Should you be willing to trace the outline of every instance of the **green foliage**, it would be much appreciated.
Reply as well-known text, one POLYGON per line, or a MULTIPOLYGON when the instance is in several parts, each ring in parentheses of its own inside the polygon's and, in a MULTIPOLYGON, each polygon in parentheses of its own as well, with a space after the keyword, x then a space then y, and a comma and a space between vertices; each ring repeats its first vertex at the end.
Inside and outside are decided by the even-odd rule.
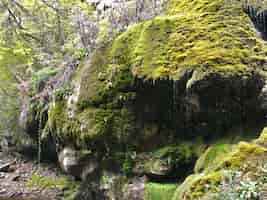
POLYGON ((30 54, 31 56, 31 51, 25 44, 18 42, 14 44, 14 49, 7 46, 3 43, 2 39, 1 31, 0 34, 0 80, 1 84, 0 89, 0 134, 8 132, 10 134, 15 134, 18 130, 19 103, 18 92, 16 85, 16 80, 14 75, 16 71, 23 72, 25 69, 25 65, 29 64, 31 63, 30 54), (19 70, 14 67, 19 65, 20 66, 19 70))
POLYGON ((59 87, 61 88, 57 88, 53 91, 53 95, 55 99, 55 100, 59 101, 62 100, 71 95, 72 90, 68 87, 59 87))
POLYGON ((147 183, 145 186, 145 195, 144 199, 147 200, 171 200, 174 193, 177 187, 177 185, 175 184, 167 184, 151 183, 147 183))
POLYGON ((81 48, 79 49, 75 49, 74 52, 74 57, 79 60, 81 60, 86 57, 86 55, 87 53, 85 48, 81 48))

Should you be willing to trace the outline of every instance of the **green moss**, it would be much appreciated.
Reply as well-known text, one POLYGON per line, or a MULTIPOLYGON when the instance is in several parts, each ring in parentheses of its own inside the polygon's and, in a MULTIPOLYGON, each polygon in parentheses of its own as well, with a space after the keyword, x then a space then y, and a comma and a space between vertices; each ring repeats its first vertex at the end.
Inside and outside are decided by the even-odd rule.
POLYGON ((189 143, 182 143, 177 145, 164 147, 160 149, 153 153, 152 157, 155 159, 165 160, 169 166, 170 165, 173 168, 178 167, 179 164, 183 163, 183 164, 187 163, 191 163, 194 159, 195 155, 193 144, 189 143))
POLYGON ((185 194, 195 180, 198 179, 204 175, 198 174, 194 174, 189 176, 188 176, 181 185, 179 185, 174 193, 172 200, 179 200, 183 199, 184 194, 185 194))
POLYGON ((197 180, 192 184, 188 193, 186 193, 185 198, 186 199, 195 199, 200 196, 201 196, 208 190, 213 192, 217 190, 217 187, 218 185, 221 181, 223 177, 221 172, 213 172, 209 174, 204 176, 197 180))
POLYGON ((48 188, 56 188, 61 190, 64 191, 64 196, 63 198, 67 200, 67 199, 70 200, 74 199, 74 197, 79 188, 79 184, 77 181, 77 183, 67 177, 54 178, 50 178, 44 177, 38 174, 33 174, 27 182, 25 183, 27 187, 34 188, 38 189, 41 188, 44 190, 48 188))
POLYGON ((220 183, 225 174, 225 170, 235 171, 239 171, 244 174, 249 174, 257 171, 258 164, 267 158, 267 150, 265 145, 266 133, 266 127, 262 132, 260 137, 256 140, 251 142, 241 142, 237 145, 230 148, 233 149, 229 152, 229 145, 226 149, 224 145, 214 146, 213 148, 209 148, 199 160, 202 164, 197 164, 195 168, 199 168, 205 164, 205 159, 209 164, 203 173, 189 176, 184 182, 177 190, 172 200, 180 199, 204 199, 205 194, 213 192, 217 193, 217 187, 220 183), (217 153, 222 154, 217 157, 216 156, 217 153), (212 158, 216 157, 214 160, 212 163, 212 158))
POLYGON ((145 200, 171 200, 174 193, 177 187, 177 185, 175 184, 165 184, 151 183, 147 183, 145 186, 145 200))
POLYGON ((41 90, 44 85, 44 84, 50 77, 55 75, 58 71, 58 69, 50 67, 46 67, 36 72, 32 73, 31 81, 32 87, 35 93, 41 90))
POLYGON ((206 175, 204 174, 199 174, 190 176, 185 180, 183 184, 179 186, 175 192, 173 197, 172 200, 191 200, 198 199, 208 191, 216 192, 217 191, 217 187, 221 181, 223 177, 222 173, 220 172, 213 172, 206 175))
POLYGON ((267 128, 264 128, 260 136, 256 141, 256 143, 265 147, 267 147, 267 128))
MULTIPOLYGON (((80 85, 78 108, 75 119, 69 120, 65 112, 66 106, 60 110, 51 107, 49 121, 55 125, 56 132, 60 134, 64 133, 82 139, 101 135, 110 131, 110 135, 121 141, 127 141, 128 136, 135 132, 136 120, 136 115, 131 107, 136 97, 135 78, 150 79, 179 79, 189 68, 194 70, 193 77, 187 82, 187 89, 191 87, 193 83, 215 73, 222 76, 253 76, 256 67, 260 68, 259 63, 266 63, 264 43, 258 41, 250 21, 238 3, 229 5, 220 0, 205 0, 195 1, 183 0, 179 1, 171 0, 168 6, 166 15, 138 24, 129 27, 126 31, 105 47, 97 50, 90 61, 85 63, 79 70, 76 75, 79 79, 80 85), (122 108, 126 110, 120 112, 122 108)), ((145 130, 149 125, 144 126, 144 135, 155 135, 145 130)))
POLYGON ((266 157, 267 150, 264 148, 258 145, 251 143, 244 142, 240 142, 234 150, 223 159, 222 163, 219 163, 219 168, 230 169, 239 169, 246 163, 252 160, 256 160, 265 155, 266 157))
POLYGON ((231 148, 231 145, 227 144, 217 144, 213 145, 206 150, 197 161, 195 165, 195 172, 198 173, 209 168, 210 168, 216 164, 224 157, 226 153, 230 152, 231 148))
POLYGON ((102 88, 105 88, 105 84, 100 77, 101 73, 103 74, 103 69, 105 65, 105 51, 103 50, 98 50, 100 51, 95 52, 90 63, 84 63, 84 66, 79 69, 76 76, 80 78, 80 92, 78 106, 79 104, 80 109, 82 109, 88 106, 89 105, 98 105, 104 102, 104 98, 102 90, 102 88))
MULTIPOLYGON (((135 120, 133 113, 127 109, 105 109, 92 107, 88 107, 76 113, 74 117, 69 117, 64 101, 57 101, 50 104, 48 115, 48 127, 50 131, 54 136, 60 140, 70 143, 77 146, 87 148, 93 144, 96 148, 105 146, 109 144, 114 146, 111 147, 115 150, 115 146, 118 148, 122 148, 124 146, 125 142, 129 140, 129 137, 132 137, 135 132, 134 120, 135 120), (98 146, 94 142, 98 142, 103 143, 98 146)), ((132 140, 133 145, 135 140, 132 140)))
POLYGON ((166 11, 168 15, 175 15, 184 12, 184 14, 197 13, 209 12, 213 13, 218 11, 224 6, 223 1, 219 1, 215 0, 216 1, 208 0, 191 0, 193 1, 187 0, 180 1, 174 0, 167 1, 168 2, 166 11))
POLYGON ((152 79, 171 77, 176 77, 183 70, 189 68, 202 68, 207 74, 216 72, 224 75, 243 74, 245 73, 250 75, 251 70, 261 62, 267 62, 263 55, 263 46, 256 38, 256 34, 253 29, 250 21, 238 3, 229 5, 219 0, 209 1, 211 0, 191 1, 184 0, 182 1, 170 1, 167 11, 168 16, 156 18, 150 21, 130 27, 127 31, 116 39, 112 46, 110 56, 113 64, 126 66, 131 65, 131 69, 134 75, 140 77, 147 79, 154 78, 152 79))
POLYGON ((44 189, 46 188, 50 188, 55 187, 59 189, 68 189, 73 188, 74 184, 73 182, 66 177, 58 178, 54 179, 52 178, 48 178, 41 176, 37 174, 33 174, 26 184, 27 187, 36 188, 40 188, 40 187, 44 189))
POLYGON ((68 117, 66 106, 64 101, 56 101, 58 102, 51 103, 48 115, 48 122, 50 130, 55 136, 55 137, 59 138, 63 140, 68 140, 72 141, 77 144, 83 144, 89 138, 93 138, 104 133, 104 124, 108 121, 110 116, 107 113, 105 117, 100 109, 88 108, 82 112, 78 114, 76 118, 73 119, 68 117), (99 119, 100 114, 103 118, 99 119))

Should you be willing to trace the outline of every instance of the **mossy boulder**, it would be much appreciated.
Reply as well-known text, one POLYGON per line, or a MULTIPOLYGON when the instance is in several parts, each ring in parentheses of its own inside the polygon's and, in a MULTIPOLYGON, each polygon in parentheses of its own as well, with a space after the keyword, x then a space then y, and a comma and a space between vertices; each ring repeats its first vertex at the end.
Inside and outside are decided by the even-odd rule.
POLYGON ((211 146, 200 156, 195 165, 194 170, 197 173, 199 173, 203 171, 208 170, 222 159, 223 159, 224 155, 230 152, 232 148, 232 145, 230 144, 215 144, 211 146))
MULTIPOLYGON (((264 42, 259 40, 249 18, 243 11, 240 3, 236 2, 229 4, 221 0, 169 0, 165 15, 131 26, 124 32, 106 46, 96 50, 90 59, 77 69, 73 82, 76 87, 73 93, 77 96, 76 106, 73 115, 69 115, 68 99, 56 100, 50 103, 47 126, 53 138, 62 145, 69 144, 78 149, 89 149, 104 160, 108 157, 118 163, 122 171, 132 172, 132 155, 148 154, 149 158, 144 163, 143 170, 149 169, 151 174, 165 175, 172 173, 186 164, 191 164, 195 157, 192 147, 183 149, 182 147, 167 148, 189 138, 198 137, 209 139, 216 137, 235 125, 248 123, 263 119, 264 114, 259 97, 264 84, 264 66, 267 60, 264 42), (150 152, 161 152, 158 157, 154 155, 150 152), (118 158, 116 154, 126 151, 118 158)), ((239 143, 232 153, 220 162, 213 162, 212 158, 222 154, 219 147, 208 151, 199 165, 197 171, 209 168, 212 174, 208 173, 194 180, 189 189, 184 192, 185 196, 196 197, 205 192, 205 184, 219 184, 221 176, 220 170, 225 168, 232 169, 237 168, 244 162, 246 157, 255 158, 265 154, 265 149, 257 144, 245 143, 239 143)))
POLYGON ((193 145, 194 144, 187 143, 183 143, 181 144, 164 147, 154 152, 150 155, 148 160, 144 163, 145 169, 145 173, 148 175, 157 177, 158 176, 163 176, 161 177, 167 176, 167 177, 178 171, 181 175, 189 172, 197 156, 197 154, 193 145))
MULTIPOLYGON (((174 196, 173 200, 180 199, 205 199, 208 194, 217 193, 219 185, 225 177, 226 171, 237 171, 243 174, 249 175, 251 173, 257 171, 257 163, 260 163, 267 158, 267 150, 265 144, 266 140, 265 136, 266 128, 265 128, 258 139, 251 142, 241 142, 235 146, 234 145, 229 153, 225 152, 223 157, 219 155, 217 162, 210 162, 210 166, 203 171, 203 173, 195 174, 188 177, 184 182, 177 190, 174 196)), ((211 149, 207 149, 209 150, 204 153, 204 158, 210 153, 211 149)), ((213 159, 216 161, 216 158, 213 159)))
MULTIPOLYGON (((212 130, 219 133, 232 126, 250 120, 250 117, 261 119, 263 113, 256 105, 260 104, 258 98, 264 83, 264 78, 260 72, 266 62, 264 43, 258 39, 248 16, 243 12, 241 4, 237 2, 230 4, 220 0, 211 1, 207 0, 193 1, 185 0, 181 1, 169 0, 165 15, 142 23, 131 26, 108 45, 96 51, 89 62, 85 62, 76 73, 74 82, 79 82, 79 88, 76 114, 71 120, 66 113, 67 106, 60 106, 59 117, 52 116, 55 108, 51 107, 49 125, 56 124, 57 130, 52 125, 52 129, 61 139, 66 135, 71 135, 79 144, 87 140, 107 137, 120 144, 126 143, 134 138, 134 146, 144 147, 145 143, 153 138, 170 138, 182 131, 210 135, 212 130)), ((156 141, 154 146, 158 146, 156 141)))

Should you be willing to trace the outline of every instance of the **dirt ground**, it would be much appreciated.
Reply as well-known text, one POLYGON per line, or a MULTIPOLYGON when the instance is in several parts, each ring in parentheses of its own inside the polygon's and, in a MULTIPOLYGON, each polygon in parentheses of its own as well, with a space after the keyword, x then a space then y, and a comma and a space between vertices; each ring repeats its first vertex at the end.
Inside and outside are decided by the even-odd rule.
POLYGON ((18 153, 11 153, 0 152, 0 200, 53 200, 62 199, 63 193, 64 188, 55 184, 62 176, 61 172, 57 167, 50 164, 42 164, 34 163, 32 160, 26 159, 18 153))

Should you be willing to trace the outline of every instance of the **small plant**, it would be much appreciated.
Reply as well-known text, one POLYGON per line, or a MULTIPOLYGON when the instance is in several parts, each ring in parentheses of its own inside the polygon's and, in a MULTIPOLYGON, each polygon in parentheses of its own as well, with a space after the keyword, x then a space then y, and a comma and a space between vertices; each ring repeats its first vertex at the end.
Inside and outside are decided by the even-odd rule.
POLYGON ((53 91, 53 95, 55 99, 56 100, 61 100, 71 95, 71 88, 67 87, 59 87, 61 88, 57 88, 53 91))
POLYGON ((87 53, 87 52, 86 48, 81 48, 75 51, 74 52, 74 57, 79 60, 81 60, 86 57, 87 53))

